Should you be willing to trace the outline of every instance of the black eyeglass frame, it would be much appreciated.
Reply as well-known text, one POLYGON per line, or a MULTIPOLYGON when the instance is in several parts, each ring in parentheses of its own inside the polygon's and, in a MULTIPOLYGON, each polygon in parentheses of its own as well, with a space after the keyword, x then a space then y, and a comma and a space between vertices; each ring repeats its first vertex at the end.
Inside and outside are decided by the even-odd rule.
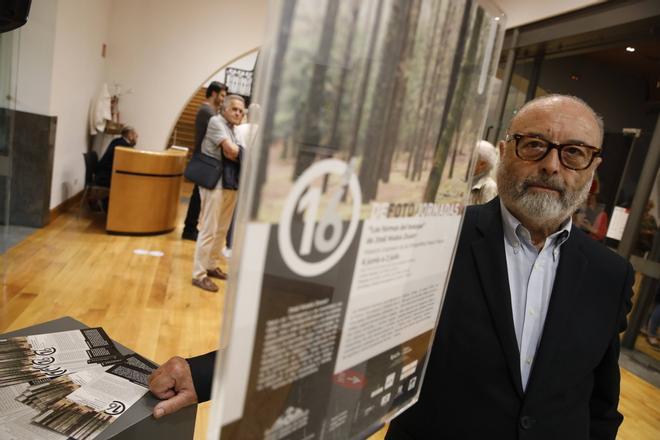
POLYGON ((549 153, 553 149, 557 149, 560 163, 565 167, 572 170, 579 171, 586 169, 593 163, 593 160, 601 154, 602 148, 597 147, 582 143, 573 142, 562 144, 552 142, 539 135, 531 134, 513 133, 507 135, 505 139, 506 142, 515 141, 515 149, 516 155, 519 159, 530 162, 537 162, 543 160, 549 153), (562 150, 570 146, 574 146, 585 147, 593 151, 591 158, 587 165, 582 168, 575 168, 570 166, 565 163, 562 157, 562 150), (526 159, 520 156, 518 149, 519 141, 524 137, 537 139, 546 143, 548 147, 543 155, 537 159, 526 159))

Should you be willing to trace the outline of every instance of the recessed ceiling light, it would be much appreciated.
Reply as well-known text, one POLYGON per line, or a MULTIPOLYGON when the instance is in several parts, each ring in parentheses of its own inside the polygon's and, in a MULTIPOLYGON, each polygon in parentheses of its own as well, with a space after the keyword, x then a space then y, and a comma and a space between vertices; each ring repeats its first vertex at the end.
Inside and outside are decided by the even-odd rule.
POLYGON ((629 52, 635 52, 635 48, 630 46, 628 46, 627 48, 626 46, 626 51, 629 52))

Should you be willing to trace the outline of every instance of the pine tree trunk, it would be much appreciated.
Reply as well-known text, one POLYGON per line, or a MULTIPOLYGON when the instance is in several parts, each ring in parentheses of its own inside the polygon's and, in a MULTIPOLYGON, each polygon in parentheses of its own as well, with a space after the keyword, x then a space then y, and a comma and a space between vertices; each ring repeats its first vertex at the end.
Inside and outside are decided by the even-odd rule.
MULTIPOLYGON (((355 113, 357 115, 348 141, 350 144, 348 159, 353 158, 356 154, 359 138, 359 132, 362 125, 363 112, 371 71, 371 63, 367 59, 361 83, 358 89, 357 106, 355 113)), ((377 9, 375 13, 375 21, 373 25, 373 29, 371 35, 367 55, 374 54, 376 49, 382 16, 383 1, 377 1, 377 9)))
POLYGON ((277 101, 279 96, 281 76, 283 66, 283 62, 288 47, 297 0, 283 0, 282 11, 279 26, 280 31, 275 46, 270 49, 276 51, 272 69, 272 73, 270 83, 271 87, 266 93, 268 94, 267 107, 264 112, 263 131, 263 145, 257 166, 257 179, 253 201, 251 208, 251 217, 255 218, 258 214, 263 186, 266 180, 266 174, 270 148, 275 140, 273 137, 274 119, 277 109, 277 101))
MULTIPOLYGON (((375 94, 372 107, 370 113, 364 153, 359 176, 363 194, 363 202, 367 203, 374 199, 377 193, 380 171, 383 158, 383 145, 385 126, 391 107, 395 75, 398 62, 397 57, 384 57, 380 67, 377 80, 378 90, 375 94)), ((405 30, 409 15, 410 2, 406 0, 393 0, 382 54, 400 54, 404 43, 402 36, 405 30)))
POLYGON ((335 32, 335 25, 339 7, 339 2, 332 0, 328 0, 325 13, 317 57, 319 61, 315 63, 306 101, 307 105, 298 136, 298 151, 293 176, 293 180, 300 176, 314 161, 318 152, 321 141, 321 131, 320 124, 325 98, 326 75, 335 32))
MULTIPOLYGON (((462 111, 463 102, 459 100, 467 93, 472 67, 472 63, 479 45, 479 39, 483 17, 483 10, 477 9, 476 17, 470 30, 465 27, 465 35, 471 34, 465 57, 457 57, 458 61, 464 59, 466 63, 458 63, 459 67, 452 74, 450 90, 456 89, 449 100, 443 116, 443 123, 434 156, 433 164, 424 194, 424 202, 435 202, 440 184, 450 145, 462 111)), ((466 13, 473 9, 468 7, 466 13)), ((462 54, 462 50, 457 53, 462 54)))
POLYGON ((353 63, 353 47, 355 32, 357 24, 357 20, 359 13, 359 6, 360 0, 353 0, 351 21, 347 35, 347 43, 344 52, 343 60, 345 64, 342 71, 338 85, 338 96, 336 100, 331 126, 330 148, 340 150, 341 135, 339 127, 340 123, 340 115, 345 109, 342 104, 347 86, 346 83, 349 71, 353 63))
POLYGON ((407 37, 400 54, 399 65, 396 71, 394 94, 392 99, 391 110, 388 118, 387 129, 383 141, 383 147, 384 151, 379 176, 381 180, 385 183, 389 182, 389 177, 391 172, 394 153, 397 148, 400 135, 399 131, 404 107, 408 81, 408 67, 414 53, 421 6, 421 0, 411 0, 411 4, 408 12, 404 29, 404 33, 407 37))
MULTIPOLYGON (((420 98, 421 103, 417 109, 417 115, 416 119, 417 123, 408 143, 408 156, 405 174, 406 179, 412 179, 412 171, 413 159, 415 156, 418 148, 422 148, 421 143, 421 136, 423 131, 425 118, 427 113, 428 103, 431 99, 428 93, 424 94, 427 89, 430 69, 434 72, 437 70, 438 58, 433 65, 425 63, 421 84, 421 93, 423 94, 420 98)), ((432 9, 431 15, 434 17, 432 27, 432 35, 427 45, 426 52, 428 58, 432 57, 433 51, 436 47, 436 42, 440 33, 439 21, 441 16, 446 16, 446 14, 440 14, 442 2, 433 2, 437 9, 432 9)))

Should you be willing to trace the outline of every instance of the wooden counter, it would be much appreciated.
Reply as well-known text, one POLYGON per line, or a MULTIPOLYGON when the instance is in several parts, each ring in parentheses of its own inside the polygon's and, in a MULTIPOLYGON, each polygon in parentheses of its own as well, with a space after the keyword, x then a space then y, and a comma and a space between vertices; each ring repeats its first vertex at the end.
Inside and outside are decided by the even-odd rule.
POLYGON ((169 232, 175 228, 182 176, 186 165, 186 152, 169 150, 163 152, 145 151, 122 147, 115 148, 106 230, 110 233, 129 234, 153 234, 169 232))

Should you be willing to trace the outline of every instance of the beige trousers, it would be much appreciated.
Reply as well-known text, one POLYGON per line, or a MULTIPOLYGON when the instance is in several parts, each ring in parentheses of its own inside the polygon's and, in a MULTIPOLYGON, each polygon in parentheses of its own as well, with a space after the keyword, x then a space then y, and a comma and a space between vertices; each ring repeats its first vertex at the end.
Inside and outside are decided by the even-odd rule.
POLYGON ((194 256, 193 279, 201 279, 205 277, 208 270, 218 267, 218 261, 226 238, 226 234, 230 224, 236 202, 237 190, 199 188, 201 203, 201 209, 198 228, 199 229, 194 256))

